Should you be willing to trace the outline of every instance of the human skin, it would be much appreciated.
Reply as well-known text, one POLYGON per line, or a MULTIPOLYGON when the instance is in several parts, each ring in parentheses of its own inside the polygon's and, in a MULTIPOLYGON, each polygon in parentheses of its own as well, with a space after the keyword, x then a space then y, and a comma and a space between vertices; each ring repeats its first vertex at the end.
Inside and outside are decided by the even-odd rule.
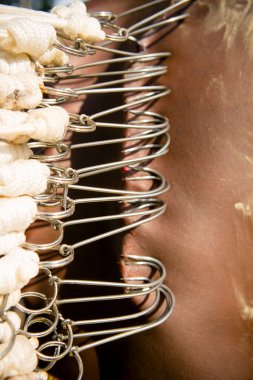
POLYGON ((253 77, 252 72, 252 11, 253 5, 251 1, 195 1, 189 10, 189 18, 176 30, 156 46, 157 50, 170 50, 173 56, 168 60, 169 72, 163 80, 172 90, 172 94, 157 105, 159 111, 169 117, 171 124, 171 145, 169 154, 152 164, 167 177, 171 184, 171 190, 163 198, 169 203, 166 213, 155 221, 143 225, 125 237, 123 253, 131 252, 156 257, 164 263, 168 271, 167 282, 176 296, 176 307, 170 319, 155 330, 129 338, 125 344, 125 353, 120 380, 147 380, 210 380, 218 379, 229 380, 251 380, 253 371, 252 310, 253 280, 252 229, 252 198, 253 175, 252 123, 253 119, 252 104, 253 77))

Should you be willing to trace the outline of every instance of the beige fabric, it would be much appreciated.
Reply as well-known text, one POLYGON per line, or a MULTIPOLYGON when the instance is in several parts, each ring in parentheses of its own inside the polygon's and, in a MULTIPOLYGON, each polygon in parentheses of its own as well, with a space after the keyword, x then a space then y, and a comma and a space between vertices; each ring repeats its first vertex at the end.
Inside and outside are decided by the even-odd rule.
POLYGON ((42 193, 46 190, 47 186, 47 182, 50 175, 50 171, 47 165, 35 160, 29 159, 31 160, 19 160, 12 163, 8 165, 0 165, 0 196, 11 197, 16 197, 22 195, 29 195, 34 196, 42 193))
POLYGON ((14 291, 22 288, 34 277, 38 274, 39 270, 39 256, 35 252, 26 250, 21 248, 15 248, 9 255, 5 256, 0 259, 0 294, 4 295, 14 291))
MULTIPOLYGON (((14 345, 10 352, 0 361, 0 378, 5 379, 9 377, 19 375, 23 375, 27 374, 31 372, 36 368, 37 364, 37 358, 35 350, 28 338, 17 334, 14 345)), ((2 351, 6 344, 0 344, 0 351, 2 351)))

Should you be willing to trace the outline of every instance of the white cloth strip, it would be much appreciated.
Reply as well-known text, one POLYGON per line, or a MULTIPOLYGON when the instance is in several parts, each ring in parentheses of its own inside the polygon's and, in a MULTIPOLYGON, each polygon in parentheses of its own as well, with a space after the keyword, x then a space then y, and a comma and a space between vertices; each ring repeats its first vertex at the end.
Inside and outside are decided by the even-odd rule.
MULTIPOLYGON (((12 376, 24 375, 29 373, 33 371, 36 367, 38 362, 36 353, 34 348, 32 344, 29 339, 21 335, 17 335, 12 349, 0 362, 0 379, 6 379, 12 376)), ((4 350, 6 343, 0 345, 0 351, 4 350)))
POLYGON ((36 59, 47 51, 56 41, 56 33, 55 29, 52 25, 42 22, 34 21, 28 18, 20 17, 15 17, 10 20, 7 20, 6 24, 1 26, 2 30, 7 32, 8 37, 3 37, 3 32, 0 41, 0 46, 5 50, 9 52, 17 54, 20 53, 26 53, 31 57, 36 59))
POLYGON ((43 85, 42 79, 36 75, 32 73, 24 73, 17 75, 9 75, 0 73, 0 107, 5 109, 18 110, 35 108, 41 103, 43 96, 41 89, 43 85))
POLYGON ((66 53, 62 51, 57 48, 53 47, 48 50, 42 55, 38 58, 39 62, 43 65, 63 66, 69 64, 69 57, 66 53))
MULTIPOLYGON (((27 144, 17 144, 19 145, 9 143, 4 141, 0 141, 0 165, 7 164, 11 163, 20 159, 29 159, 29 158, 32 154, 32 150, 29 148, 27 144)), ((0 123, 0 137, 1 135, 1 121, 0 123)))
POLYGON ((9 254, 12 250, 19 246, 20 246, 25 242, 26 238, 24 232, 11 232, 4 235, 0 235, 0 256, 9 254))
POLYGON ((50 107, 42 108, 34 110, 30 110, 29 112, 13 111, 0 109, 0 138, 18 144, 26 142, 32 139, 38 140, 43 142, 54 143, 63 140, 69 120, 68 114, 62 107, 56 106, 52 106, 50 107))
MULTIPOLYGON (((36 218, 37 210, 38 212, 36 201, 32 197, 26 196, 19 196, 21 197, 5 198, 0 198, 0 236, 4 238, 8 233, 13 232, 24 232, 29 226, 36 218)), ((13 238, 14 240, 18 239, 18 237, 13 238)))
POLYGON ((39 256, 35 252, 27 250, 20 248, 15 248, 9 255, 5 256, 0 259, 0 294, 3 295, 7 294, 16 290, 21 289, 34 277, 38 274, 39 270, 39 256))
POLYGON ((0 196, 11 197, 16 197, 22 195, 29 195, 34 196, 42 193, 46 190, 47 186, 47 182, 50 175, 50 171, 47 165, 35 160, 29 159, 31 160, 19 160, 7 165, 0 165, 0 196))
POLYGON ((13 75, 17 75, 21 73, 35 73, 35 72, 41 75, 43 74, 43 66, 41 65, 37 62, 31 60, 28 55, 23 53, 19 54, 12 54, 6 51, 1 51, 0 49, 0 73, 5 74, 13 75))
POLYGON ((87 15, 86 7, 84 3, 80 1, 73 1, 68 7, 60 5, 53 8, 50 12, 67 21, 66 25, 62 29, 64 33, 72 39, 80 38, 87 43, 91 43, 104 40, 105 38, 105 34, 100 25, 99 21, 96 19, 87 15))

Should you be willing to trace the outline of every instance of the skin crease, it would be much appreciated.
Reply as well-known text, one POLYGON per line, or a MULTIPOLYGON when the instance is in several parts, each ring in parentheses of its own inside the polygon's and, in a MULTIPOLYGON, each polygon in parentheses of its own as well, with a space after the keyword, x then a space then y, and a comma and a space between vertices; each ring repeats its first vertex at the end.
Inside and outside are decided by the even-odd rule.
MULTIPOLYGON (((153 166, 164 174, 171 183, 171 189, 163 198, 169 203, 166 213, 154 222, 143 225, 126 236, 123 247, 123 254, 133 253, 153 256, 164 263, 168 271, 167 282, 176 296, 176 307, 170 319, 159 328, 126 339, 117 346, 106 346, 105 351, 109 352, 107 373, 101 369, 100 379, 141 380, 251 380, 253 371, 252 321, 253 277, 252 229, 253 197, 252 103, 253 92, 252 59, 252 1, 233 1, 203 0, 194 2, 188 11, 190 16, 181 26, 155 46, 154 51, 172 51, 172 57, 168 60, 169 72, 161 81, 172 89, 172 94, 155 106, 155 110, 169 117, 171 125, 171 145, 169 154, 155 161, 153 166)), ((113 9, 115 3, 95 2, 98 9, 113 9)), ((92 375, 92 363, 87 378, 93 380, 98 379, 98 370, 92 375)), ((122 267, 123 274, 128 276, 127 268, 122 267)))

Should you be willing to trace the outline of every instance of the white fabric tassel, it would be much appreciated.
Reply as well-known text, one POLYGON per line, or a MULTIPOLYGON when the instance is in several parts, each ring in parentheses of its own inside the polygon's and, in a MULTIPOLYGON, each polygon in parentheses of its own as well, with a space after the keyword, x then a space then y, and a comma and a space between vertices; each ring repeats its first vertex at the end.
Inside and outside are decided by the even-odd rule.
MULTIPOLYGON (((13 332, 8 322, 3 319, 2 323, 1 320, 1 316, 0 318, 0 341, 1 343, 6 342, 12 337, 13 333, 13 332)), ((16 334, 19 329, 20 329, 21 321, 21 320, 17 313, 10 311, 6 313, 6 316, 8 319, 13 325, 16 334)))
POLYGON ((14 291, 22 288, 27 285, 30 280, 38 274, 39 270, 39 257, 35 252, 26 250, 21 248, 15 248, 9 255, 5 256, 0 259, 0 294, 2 295, 7 294, 14 291))
POLYGON ((0 109, 0 123, 1 127, 5 126, 10 126, 14 124, 20 124, 24 123, 27 117, 27 112, 18 111, 14 111, 5 109, 0 109))
MULTIPOLYGON (((21 335, 17 335, 15 340, 14 345, 10 352, 0 361, 0 379, 6 379, 12 376, 19 376, 31 373, 36 368, 38 360, 35 350, 32 344, 29 339, 21 335)), ((0 345, 0 352, 6 347, 6 343, 0 345)))
POLYGON ((56 48, 51 48, 38 58, 39 62, 43 65, 63 66, 67 65, 69 62, 69 57, 67 54, 60 50, 56 48))
POLYGON ((68 114, 63 108, 58 106, 50 107, 39 109, 33 110, 28 113, 27 124, 32 123, 34 127, 34 131, 31 138, 38 140, 46 142, 50 142, 54 143, 59 141, 63 139, 65 134, 66 128, 68 124, 69 120, 68 114))
POLYGON ((28 54, 31 58, 37 58, 46 52, 56 41, 56 32, 53 26, 49 24, 32 20, 28 18, 22 17, 15 17, 8 21, 6 25, 2 25, 2 29, 7 32, 7 37, 0 39, 0 46, 5 50, 12 53, 24 53, 28 54))
POLYGON ((34 74, 30 73, 23 73, 15 76, 0 73, 0 107, 2 108, 14 110, 30 109, 38 106, 42 100, 43 96, 42 93, 41 88, 43 84, 41 78, 34 74))
POLYGON ((59 5, 53 8, 51 12, 61 18, 67 21, 66 25, 62 28, 63 32, 67 35, 72 39, 81 38, 84 42, 89 43, 100 41, 105 39, 105 34, 100 25, 99 21, 96 19, 87 15, 86 7, 84 3, 80 1, 73 1, 69 7, 59 5))
POLYGON ((24 232, 11 232, 4 235, 0 235, 0 256, 3 255, 9 254, 13 249, 19 246, 25 242, 26 238, 24 232))
MULTIPOLYGON (((0 141, 0 165, 4 164, 8 164, 20 159, 27 159, 32 155, 32 151, 28 146, 27 144, 20 144, 16 145, 8 143, 4 141, 0 141)), ((0 139, 1 137, 1 125, 0 127, 0 139)))
POLYGON ((69 120, 68 114, 62 107, 56 106, 52 106, 50 107, 42 108, 34 110, 30 110, 29 112, 13 111, 0 109, 0 138, 10 141, 16 144, 24 143, 32 139, 38 140, 43 142, 54 143, 60 141, 64 138, 69 120))
POLYGON ((0 235, 4 236, 10 232, 24 232, 29 226, 36 218, 37 210, 37 206, 36 201, 32 198, 28 196, 19 196, 21 197, 5 198, 0 198, 0 235))
POLYGON ((34 196, 42 193, 46 190, 47 186, 47 181, 50 175, 50 171, 47 165, 35 160, 29 159, 31 160, 19 160, 12 163, 8 165, 0 165, 0 196, 13 197, 21 195, 29 195, 34 196))
POLYGON ((35 69, 35 65, 27 55, 23 53, 19 54, 12 54, 6 51, 0 51, 0 73, 12 75, 16 75, 22 72, 25 72, 34 73, 35 69))

